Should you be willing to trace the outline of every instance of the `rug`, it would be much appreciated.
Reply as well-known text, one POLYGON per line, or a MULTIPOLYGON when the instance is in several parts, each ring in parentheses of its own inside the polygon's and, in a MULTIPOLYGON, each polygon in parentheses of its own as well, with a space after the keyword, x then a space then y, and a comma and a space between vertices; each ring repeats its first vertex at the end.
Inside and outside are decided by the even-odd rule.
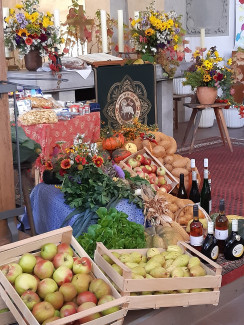
POLYGON ((203 162, 204 158, 209 158, 209 170, 211 174, 212 184, 212 212, 218 212, 218 207, 220 199, 224 198, 226 203, 226 214, 235 214, 244 216, 244 172, 243 168, 244 158, 244 139, 231 139, 233 147, 233 153, 231 153, 228 147, 223 145, 220 137, 215 137, 217 138, 206 139, 196 143, 194 150, 190 155, 189 152, 189 147, 179 149, 178 151, 181 155, 196 159, 196 165, 200 173, 201 177, 203 177, 203 162))

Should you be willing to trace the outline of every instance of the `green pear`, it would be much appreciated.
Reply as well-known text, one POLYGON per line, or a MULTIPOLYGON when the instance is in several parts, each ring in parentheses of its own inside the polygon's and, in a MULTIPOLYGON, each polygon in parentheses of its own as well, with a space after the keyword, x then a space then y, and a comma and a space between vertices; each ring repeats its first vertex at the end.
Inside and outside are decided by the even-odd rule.
POLYGON ((137 265, 144 267, 146 266, 146 263, 145 262, 141 262, 137 265))
POLYGON ((136 263, 130 262, 126 262, 125 264, 128 268, 133 269, 133 268, 138 266, 138 264, 136 263))
POLYGON ((182 276, 186 277, 190 277, 190 273, 187 267, 181 267, 183 271, 184 275, 182 276))
POLYGON ((117 258, 121 257, 119 256, 121 255, 117 252, 112 252, 113 255, 117 258))
POLYGON ((142 255, 138 252, 133 252, 130 254, 131 262, 136 263, 140 263, 142 259, 142 255))
POLYGON ((108 263, 112 265, 113 263, 114 265, 114 261, 106 254, 103 254, 102 256, 108 263))
POLYGON ((173 252, 167 252, 167 254, 165 256, 165 260, 171 259, 175 260, 177 257, 182 255, 183 254, 176 251, 171 251, 173 252))
POLYGON ((153 279, 154 277, 149 274, 146 274, 146 278, 149 279, 153 279))
POLYGON ((160 254, 160 251, 156 248, 149 248, 147 251, 147 258, 149 259, 156 255, 160 254))
POLYGON ((178 252, 180 255, 183 254, 183 251, 181 247, 177 245, 169 245, 167 248, 167 252, 178 252))
POLYGON ((151 273, 149 272, 155 268, 155 267, 160 266, 161 266, 161 264, 155 261, 151 260, 149 260, 146 264, 145 269, 146 273, 151 273))
POLYGON ((132 273, 132 279, 143 279, 145 278, 141 275, 134 273, 132 273))
POLYGON ((122 263, 131 262, 132 262, 131 259, 130 254, 121 254, 119 257, 119 259, 122 263))
POLYGON ((202 289, 198 288, 194 288, 196 289, 190 289, 190 293, 197 292, 201 292, 202 289))
POLYGON ((159 267, 155 267, 152 271, 151 269, 150 275, 154 277, 155 278, 165 278, 169 277, 170 274, 162 267, 161 266, 157 266, 159 267))
POLYGON ((154 235, 153 238, 152 246, 158 248, 165 248, 165 244, 163 238, 158 235, 154 235))
POLYGON ((131 296, 137 296, 139 295, 135 292, 131 292, 130 295, 131 296))
POLYGON ((213 291, 213 289, 205 288, 204 288, 200 290, 202 291, 200 292, 206 292, 213 291))
POLYGON ((199 265, 196 265, 190 268, 190 275, 194 277, 203 276, 207 275, 206 274, 206 272, 204 268, 199 265))
POLYGON ((172 259, 168 259, 170 260, 166 260, 163 266, 163 267, 167 269, 173 262, 175 260, 172 259))
POLYGON ((162 253, 161 251, 161 255, 164 257, 169 253, 167 251, 163 251, 162 253))
POLYGON ((142 256, 141 262, 142 262, 146 263, 147 261, 147 257, 146 256, 142 256))
POLYGON ((184 272, 181 267, 175 267, 173 271, 171 273, 171 277, 173 278, 178 277, 182 277, 184 276, 184 272))
POLYGON ((144 268, 140 266, 136 266, 138 267, 134 267, 132 270, 132 273, 140 275, 144 277, 146 276, 146 273, 145 268, 144 268))
POLYGON ((151 260, 155 261, 162 265, 166 262, 165 261, 164 257, 160 254, 158 255, 156 255, 151 258, 151 260))
POLYGON ((197 257, 191 257, 189 260, 188 264, 188 268, 190 269, 194 266, 199 265, 201 265, 201 262, 199 258, 197 257))
POLYGON ((118 274, 122 275, 123 273, 123 271, 121 267, 116 264, 113 264, 112 267, 118 274))
POLYGON ((141 295, 152 295, 153 293, 154 292, 147 291, 143 291, 142 290, 141 295))
POLYGON ((168 271, 171 275, 172 271, 177 267, 171 264, 167 269, 166 267, 167 273, 168 271))
POLYGON ((173 261, 172 265, 181 266, 187 266, 190 259, 190 256, 186 254, 184 254, 179 256, 173 261))
POLYGON ((189 293, 191 291, 188 289, 182 289, 177 291, 180 293, 189 293))

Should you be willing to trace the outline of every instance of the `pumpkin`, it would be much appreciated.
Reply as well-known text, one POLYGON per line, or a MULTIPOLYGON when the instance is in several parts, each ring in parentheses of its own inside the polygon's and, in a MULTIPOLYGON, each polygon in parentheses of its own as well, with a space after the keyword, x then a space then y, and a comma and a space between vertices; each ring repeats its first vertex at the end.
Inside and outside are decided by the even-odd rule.
POLYGON ((117 133, 113 135, 109 134, 107 138, 103 139, 102 145, 103 149, 107 150, 112 151, 123 146, 125 140, 123 135, 121 133, 117 133))
POLYGON ((127 157, 131 155, 131 152, 125 149, 121 148, 120 148, 113 151, 112 156, 113 160, 117 163, 118 163, 123 160, 127 158, 127 157))
POLYGON ((137 151, 137 146, 133 143, 130 142, 125 145, 125 149, 131 152, 132 153, 136 153, 137 151))

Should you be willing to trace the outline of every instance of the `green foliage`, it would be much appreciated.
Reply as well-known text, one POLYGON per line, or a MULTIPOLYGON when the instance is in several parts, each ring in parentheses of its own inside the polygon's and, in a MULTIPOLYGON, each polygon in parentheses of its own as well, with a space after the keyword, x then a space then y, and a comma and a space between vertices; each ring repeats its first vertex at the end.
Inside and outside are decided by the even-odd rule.
POLYGON ((108 210, 105 208, 98 208, 97 213, 99 218, 98 220, 98 224, 89 226, 88 232, 78 237, 77 239, 80 244, 93 259, 94 252, 96 248, 96 243, 101 242, 109 249, 123 249, 144 248, 146 245, 144 232, 144 228, 143 226, 127 220, 128 215, 113 208, 108 210))

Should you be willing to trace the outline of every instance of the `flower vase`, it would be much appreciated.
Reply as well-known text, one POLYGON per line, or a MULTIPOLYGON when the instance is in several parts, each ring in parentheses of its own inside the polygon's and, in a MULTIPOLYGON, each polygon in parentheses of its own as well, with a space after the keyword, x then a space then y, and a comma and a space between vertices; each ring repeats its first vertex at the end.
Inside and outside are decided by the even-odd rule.
POLYGON ((40 55, 39 50, 32 50, 24 56, 25 66, 27 70, 31 71, 35 71, 42 66, 42 57, 40 55))
POLYGON ((196 93, 198 100, 200 104, 205 104, 207 105, 212 104, 215 102, 217 95, 217 88, 211 87, 198 87, 196 93))

